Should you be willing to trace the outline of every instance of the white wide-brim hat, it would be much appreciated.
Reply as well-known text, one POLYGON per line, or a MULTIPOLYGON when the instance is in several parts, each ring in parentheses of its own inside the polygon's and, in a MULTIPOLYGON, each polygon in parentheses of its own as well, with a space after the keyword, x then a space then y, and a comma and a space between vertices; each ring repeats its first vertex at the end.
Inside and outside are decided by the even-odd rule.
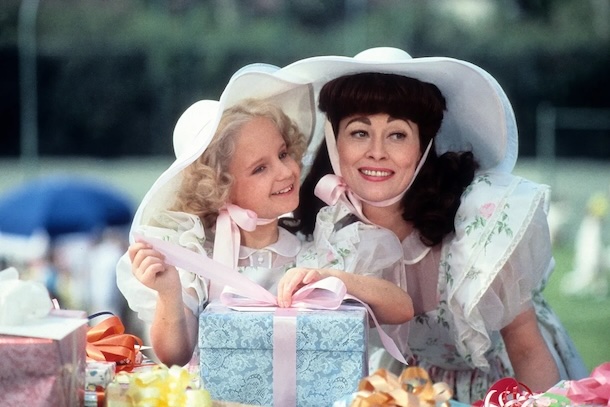
MULTIPOLYGON (((307 58, 293 63, 283 68, 281 74, 300 77, 312 83, 317 100, 321 88, 326 82, 344 75, 367 72, 389 73, 407 76, 436 85, 446 99, 447 107, 441 127, 435 139, 436 151, 439 155, 449 151, 472 151, 482 170, 496 170, 509 172, 513 170, 518 154, 518 136, 516 122, 512 107, 504 91, 498 83, 488 72, 469 62, 446 57, 427 57, 413 58, 406 52, 396 48, 380 47, 366 50, 353 57, 335 56, 323 56, 307 58)), ((319 130, 313 143, 319 144, 323 138, 323 130, 319 130)))
POLYGON ((280 107, 297 125, 302 133, 311 141, 316 119, 316 111, 312 86, 304 80, 294 78, 288 73, 279 75, 280 68, 272 65, 264 64, 250 64, 239 70, 232 76, 218 101, 214 100, 200 100, 189 107, 178 120, 173 133, 173 143, 176 159, 167 170, 162 173, 145 195, 134 216, 131 228, 130 239, 133 239, 133 234, 140 225, 148 224, 151 218, 160 211, 167 209, 174 203, 182 178, 182 170, 192 163, 206 150, 216 131, 223 112, 229 108, 248 98, 254 98, 268 100, 280 107))

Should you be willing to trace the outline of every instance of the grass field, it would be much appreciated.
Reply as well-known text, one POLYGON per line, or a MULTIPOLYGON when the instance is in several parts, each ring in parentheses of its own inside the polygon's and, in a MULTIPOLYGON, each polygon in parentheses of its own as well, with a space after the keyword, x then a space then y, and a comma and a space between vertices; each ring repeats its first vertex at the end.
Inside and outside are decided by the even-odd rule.
POLYGON ((555 271, 551 277, 544 292, 545 297, 559 317, 571 336, 582 356, 589 370, 604 362, 610 361, 610 297, 598 298, 591 296, 567 296, 560 291, 561 279, 571 270, 572 265, 573 249, 565 244, 554 248, 555 259, 557 263, 555 271))

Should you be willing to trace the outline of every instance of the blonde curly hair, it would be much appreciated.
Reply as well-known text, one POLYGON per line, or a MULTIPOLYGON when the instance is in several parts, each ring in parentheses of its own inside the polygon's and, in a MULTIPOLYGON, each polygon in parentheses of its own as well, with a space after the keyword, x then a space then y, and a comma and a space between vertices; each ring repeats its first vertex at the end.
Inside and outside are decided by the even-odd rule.
POLYGON ((293 121, 277 106, 267 101, 256 99, 247 99, 238 104, 225 110, 221 118, 216 132, 210 144, 199 158, 183 170, 181 183, 172 210, 190 213, 198 215, 206 228, 211 228, 215 223, 219 210, 228 200, 233 180, 229 172, 229 166, 235 150, 235 139, 243 125, 257 117, 264 117, 270 119, 277 127, 285 140, 288 152, 300 165, 302 158, 307 146, 305 136, 293 121))

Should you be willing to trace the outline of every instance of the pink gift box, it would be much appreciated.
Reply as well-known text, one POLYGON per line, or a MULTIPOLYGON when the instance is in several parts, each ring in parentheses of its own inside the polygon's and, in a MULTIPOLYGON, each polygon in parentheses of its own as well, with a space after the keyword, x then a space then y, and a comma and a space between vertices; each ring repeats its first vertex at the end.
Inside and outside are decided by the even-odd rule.
POLYGON ((79 406, 83 404, 83 399, 85 383, 86 345, 86 323, 77 327, 60 339, 52 339, 7 335, 0 335, 0 402, 0 406, 7 407, 48 407, 79 406))
POLYGON ((542 395, 556 402, 553 406, 561 407, 566 406, 593 407, 601 407, 610 406, 610 362, 606 362, 593 369, 590 376, 579 380, 562 380, 542 395))

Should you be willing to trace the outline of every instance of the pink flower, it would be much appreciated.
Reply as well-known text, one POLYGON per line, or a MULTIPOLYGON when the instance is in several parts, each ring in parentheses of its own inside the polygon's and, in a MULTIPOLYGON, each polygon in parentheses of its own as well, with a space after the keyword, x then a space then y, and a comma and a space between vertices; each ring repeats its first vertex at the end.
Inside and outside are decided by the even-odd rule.
POLYGON ((482 217, 486 219, 490 218, 493 213, 494 212, 496 207, 495 203, 491 202, 490 202, 481 206, 479 211, 482 217))

